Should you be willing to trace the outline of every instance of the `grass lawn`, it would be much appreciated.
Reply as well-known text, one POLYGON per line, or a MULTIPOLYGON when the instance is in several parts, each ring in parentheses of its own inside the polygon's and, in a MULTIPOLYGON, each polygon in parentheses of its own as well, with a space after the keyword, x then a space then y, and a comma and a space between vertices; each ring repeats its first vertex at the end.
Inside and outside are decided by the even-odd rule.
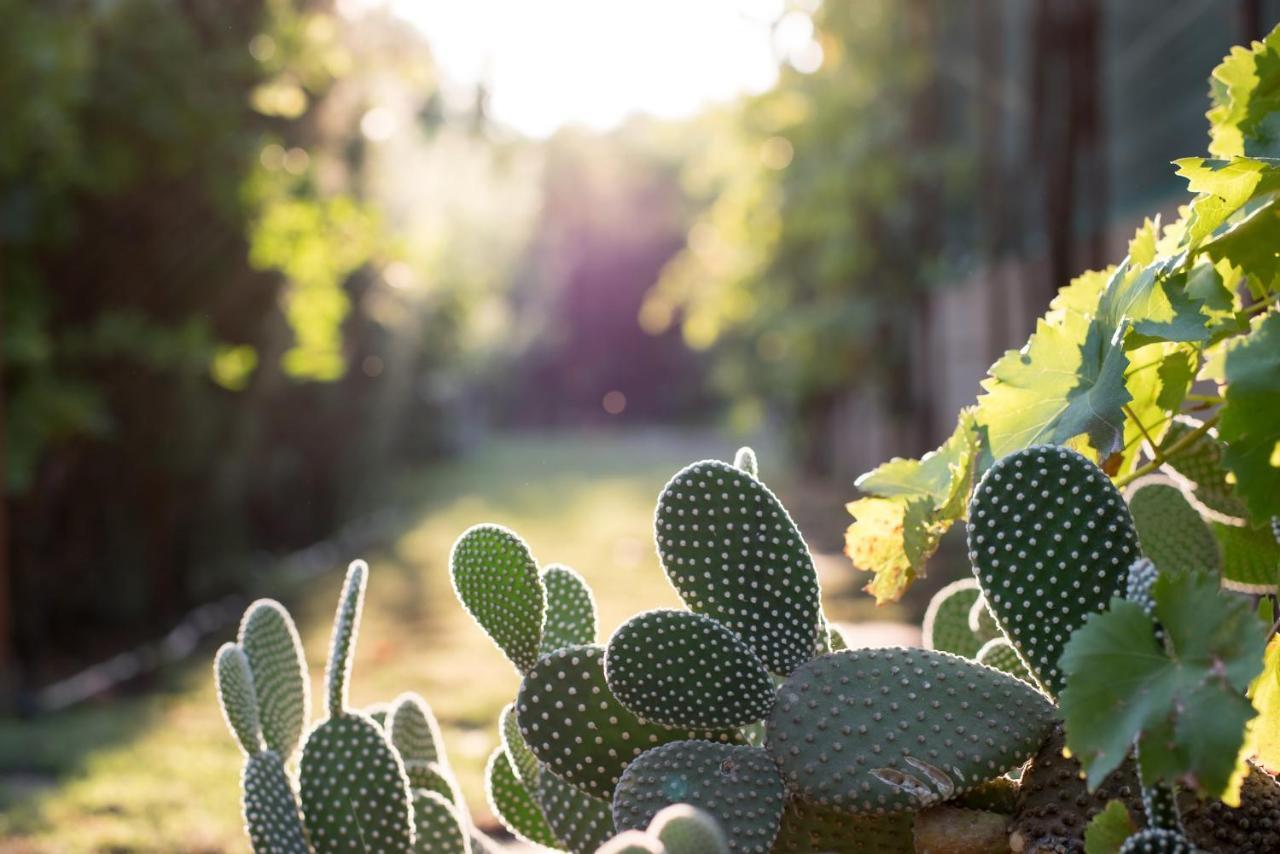
MULTIPOLYGON (((658 566, 652 542, 652 515, 656 496, 667 479, 685 463, 710 456, 729 458, 734 449, 722 440, 673 433, 635 432, 624 434, 502 437, 405 483, 396 503, 413 511, 400 534, 367 556, 371 569, 351 688, 351 702, 358 707, 389 700, 406 689, 424 695, 442 721, 448 751, 471 809, 482 824, 490 818, 483 794, 482 768, 496 739, 495 716, 519 688, 516 672, 460 608, 447 577, 447 558, 453 541, 467 526, 487 520, 509 525, 525 537, 540 563, 563 562, 581 571, 597 594, 602 638, 638 610, 679 604, 658 566)), ((211 647, 185 666, 173 668, 146 694, 92 704, 32 722, 0 721, 0 851, 241 851, 247 847, 241 830, 239 796, 240 757, 217 709, 210 677, 211 647)), ((299 622, 314 683, 313 696, 319 698, 331 618, 342 577, 340 566, 286 602, 299 622)), ((828 614, 843 620, 869 615, 868 599, 854 591, 866 580, 843 570, 826 581, 828 614)), ((838 537, 825 520, 809 539, 838 537)), ((780 468, 765 456, 762 474, 771 481, 780 468)))

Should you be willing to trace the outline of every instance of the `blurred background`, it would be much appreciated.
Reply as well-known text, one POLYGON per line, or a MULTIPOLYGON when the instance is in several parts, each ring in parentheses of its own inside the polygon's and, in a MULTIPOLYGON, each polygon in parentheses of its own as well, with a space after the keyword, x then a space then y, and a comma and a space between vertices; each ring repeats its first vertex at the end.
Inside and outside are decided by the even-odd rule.
POLYGON ((674 602, 652 554, 651 510, 661 484, 684 463, 750 443, 817 553, 830 613, 846 621, 917 621, 929 593, 963 570, 947 546, 906 601, 876 611, 840 551, 854 476, 895 454, 916 455, 940 443, 996 355, 1024 340, 1052 294, 1078 271, 1117 259, 1142 216, 1176 209, 1184 190, 1167 161, 1204 151, 1208 74, 1232 45, 1261 37, 1280 17, 1275 0, 705 0, 0 0, 0 465, 0 851, 240 850, 238 755, 213 703, 208 658, 254 595, 280 597, 298 616, 317 677, 342 566, 365 555, 374 567, 353 692, 361 705, 418 690, 436 707, 474 812, 485 814, 478 775, 517 677, 454 603, 444 568, 452 539, 474 521, 502 521, 526 535, 540 561, 574 564, 599 593, 604 632, 638 608, 674 602))

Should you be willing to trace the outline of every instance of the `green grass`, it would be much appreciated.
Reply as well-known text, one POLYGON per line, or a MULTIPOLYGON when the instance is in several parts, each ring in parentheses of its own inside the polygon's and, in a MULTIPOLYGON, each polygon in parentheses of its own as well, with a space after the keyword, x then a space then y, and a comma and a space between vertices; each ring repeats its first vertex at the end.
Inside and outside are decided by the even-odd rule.
MULTIPOLYGON (((450 756, 476 818, 487 818, 481 779, 483 762, 496 742, 495 715, 518 689, 517 674, 456 603, 447 574, 447 556, 457 534, 475 522, 495 520, 524 535, 540 562, 564 562, 580 570, 597 593, 603 637, 636 610, 677 603, 653 556, 651 524, 654 501, 665 480, 685 463, 706 456, 728 457, 734 449, 719 441, 658 432, 617 435, 502 438, 458 461, 432 469, 397 492, 398 502, 415 510, 412 520, 394 542, 369 555, 371 573, 351 688, 352 704, 360 706, 388 700, 406 689, 423 694, 441 719, 450 756)), ((172 669, 147 696, 103 702, 31 722, 0 721, 0 851, 244 851, 239 812, 240 757, 218 713, 211 684, 208 650, 187 666, 172 669), (52 777, 53 785, 28 785, 52 777)), ((338 568, 287 603, 299 621, 314 681, 322 677, 330 620, 342 578, 338 568)))

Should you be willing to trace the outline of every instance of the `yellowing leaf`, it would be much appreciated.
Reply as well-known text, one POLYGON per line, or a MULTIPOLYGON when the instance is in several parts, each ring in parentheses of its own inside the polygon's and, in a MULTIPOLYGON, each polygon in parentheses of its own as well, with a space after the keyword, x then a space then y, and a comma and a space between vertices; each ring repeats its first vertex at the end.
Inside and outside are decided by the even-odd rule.
POLYGON ((875 573, 875 578, 864 588, 874 595, 878 604, 898 599, 922 569, 925 561, 936 549, 940 531, 928 524, 929 506, 926 498, 866 498, 849 503, 846 507, 856 521, 847 528, 845 552, 857 569, 875 573))

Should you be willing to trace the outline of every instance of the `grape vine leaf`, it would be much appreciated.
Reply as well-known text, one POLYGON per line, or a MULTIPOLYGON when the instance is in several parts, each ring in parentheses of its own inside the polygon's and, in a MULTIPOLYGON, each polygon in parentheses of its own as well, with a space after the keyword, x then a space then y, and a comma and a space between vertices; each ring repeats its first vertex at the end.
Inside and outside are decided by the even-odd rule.
POLYGON ((1244 500, 1253 519, 1259 522, 1280 515, 1280 314, 1270 313, 1262 318, 1248 336, 1227 342, 1225 361, 1225 402, 1218 427, 1219 437, 1226 445, 1222 465, 1235 476, 1237 494, 1244 500))
POLYGON ((1250 723, 1248 743, 1244 753, 1255 762, 1274 775, 1280 771, 1280 635, 1271 638, 1265 651, 1263 669, 1250 687, 1249 694, 1259 716, 1250 723))
POLYGON ((1104 458, 1121 449, 1124 424, 1123 406, 1131 399, 1124 382, 1128 361, 1122 345, 1126 324, 1109 335, 1099 319, 1080 310, 1095 291, 1100 298, 1108 280, 1106 274, 1094 271, 1071 282, 1069 302, 1055 302, 1022 349, 1005 353, 992 367, 989 375, 982 383, 984 393, 978 398, 977 421, 985 429, 991 452, 996 459, 1036 443, 1061 444, 1074 437, 1087 433, 1089 442, 1104 458))
POLYGON ((1119 800, 1111 800, 1101 812, 1094 816, 1087 826, 1085 834, 1085 854, 1118 854, 1125 840, 1138 830, 1123 802, 1119 800))
POLYGON ((973 407, 962 410, 952 435, 938 448, 918 460, 895 458, 858 478, 855 485, 870 496, 846 505, 855 519, 846 532, 846 553, 857 568, 876 574, 866 588, 880 603, 898 599, 914 579, 923 575, 925 562, 935 551, 940 538, 965 512, 973 483, 978 444, 973 407))
POLYGON ((1206 115, 1210 123, 1210 153, 1218 157, 1280 155, 1280 128, 1276 120, 1280 110, 1280 26, 1259 42, 1255 41, 1249 47, 1235 46, 1211 74, 1211 94, 1213 106, 1206 115))
POLYGON ((1195 250, 1232 216, 1258 195, 1274 190, 1280 181, 1280 171, 1273 163, 1252 158, 1211 159, 1199 157, 1189 157, 1175 160, 1176 173, 1187 180, 1188 190, 1198 195, 1191 203, 1185 238, 1187 250, 1195 250))
POLYGON ((1165 780, 1216 797, 1227 790, 1244 739, 1246 723, 1257 714, 1244 692, 1261 668, 1266 629, 1243 598, 1220 594, 1214 578, 1188 574, 1159 577, 1154 587, 1157 617, 1169 641, 1168 651, 1157 644, 1152 620, 1137 603, 1113 597, 1108 611, 1093 616, 1070 638, 1060 661, 1068 682, 1060 697, 1069 748, 1085 768, 1089 788, 1094 789, 1123 761, 1137 738, 1143 758, 1143 781, 1165 780))
POLYGON ((1204 244, 1204 251, 1216 262, 1225 263, 1246 277, 1251 292, 1259 299, 1277 290, 1277 279, 1280 275, 1280 256, 1277 252, 1277 246, 1280 242, 1280 211, 1272 201, 1256 209, 1245 218, 1221 234, 1204 244))

